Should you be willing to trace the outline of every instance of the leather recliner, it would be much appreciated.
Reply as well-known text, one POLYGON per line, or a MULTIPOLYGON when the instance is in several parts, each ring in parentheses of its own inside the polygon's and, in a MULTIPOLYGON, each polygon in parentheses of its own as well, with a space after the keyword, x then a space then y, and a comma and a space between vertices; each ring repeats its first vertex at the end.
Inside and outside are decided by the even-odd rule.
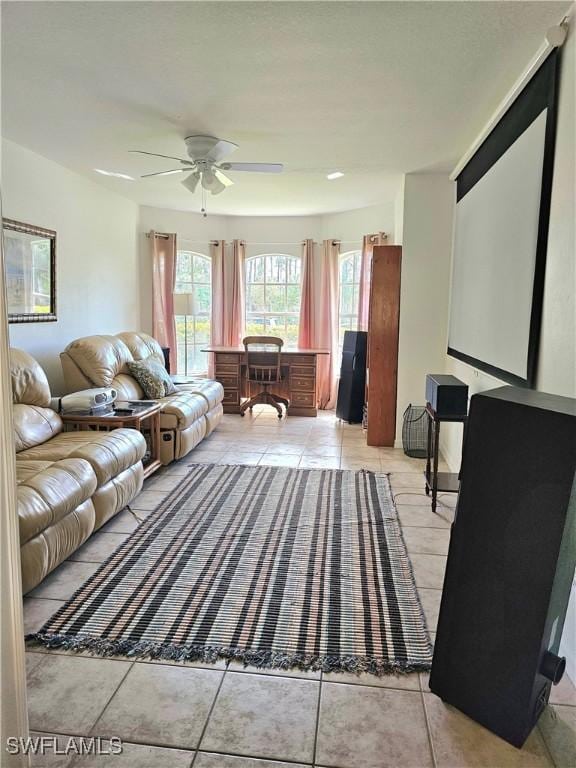
POLYGON ((39 583, 51 571, 87 540, 90 535, 130 502, 141 490, 143 482, 142 459, 146 451, 146 440, 137 430, 119 429, 107 433, 79 432, 64 432, 61 418, 50 406, 51 396, 48 381, 42 368, 29 354, 21 350, 11 349, 10 354, 16 458, 17 496, 22 566, 23 592, 27 592, 39 583))
MULTIPOLYGON (((118 400, 140 400, 145 398, 142 388, 130 373, 127 363, 152 358, 163 365, 164 361, 161 347, 153 337, 141 332, 124 332, 115 336, 101 335, 84 337, 70 343, 60 357, 67 391, 72 392, 95 387, 112 387, 118 391, 118 400)), ((178 392, 160 399, 161 407, 160 425, 161 429, 161 461, 165 465, 185 456, 205 437, 210 434, 222 418, 224 390, 219 382, 208 379, 199 379, 186 384, 176 385, 178 392)))

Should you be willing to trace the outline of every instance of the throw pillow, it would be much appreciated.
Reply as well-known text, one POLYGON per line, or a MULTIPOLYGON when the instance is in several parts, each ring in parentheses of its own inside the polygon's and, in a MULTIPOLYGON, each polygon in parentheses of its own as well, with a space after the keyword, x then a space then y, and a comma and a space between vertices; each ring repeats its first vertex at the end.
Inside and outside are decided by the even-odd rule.
POLYGON ((165 368, 158 361, 151 359, 147 359, 140 361, 132 361, 127 363, 130 372, 142 388, 146 397, 152 399, 159 399, 165 396, 178 392, 165 368))

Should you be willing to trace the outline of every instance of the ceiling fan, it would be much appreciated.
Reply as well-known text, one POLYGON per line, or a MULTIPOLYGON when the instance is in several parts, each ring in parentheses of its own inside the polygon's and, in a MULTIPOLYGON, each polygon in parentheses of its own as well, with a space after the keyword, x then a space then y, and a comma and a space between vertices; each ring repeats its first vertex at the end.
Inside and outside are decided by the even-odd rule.
POLYGON ((184 159, 160 154, 137 150, 131 152, 180 161, 182 167, 154 173, 144 174, 141 178, 191 172, 189 176, 181 182, 192 194, 200 183, 203 190, 209 191, 214 195, 220 194, 227 187, 234 183, 224 172, 232 171, 270 173, 279 173, 283 171, 283 165, 279 163, 268 163, 222 162, 226 157, 238 148, 237 144, 211 136, 197 135, 185 138, 186 149, 190 159, 184 159))

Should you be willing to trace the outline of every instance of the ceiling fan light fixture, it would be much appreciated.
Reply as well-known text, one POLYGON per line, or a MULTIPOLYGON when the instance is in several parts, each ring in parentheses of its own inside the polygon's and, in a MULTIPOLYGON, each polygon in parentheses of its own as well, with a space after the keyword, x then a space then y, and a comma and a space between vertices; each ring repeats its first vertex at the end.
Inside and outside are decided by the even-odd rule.
POLYGON ((329 180, 335 180, 344 176, 344 173, 339 171, 335 171, 328 174, 327 174, 326 178, 329 180))
POLYGON ((180 183, 184 186, 192 193, 194 193, 198 184, 200 180, 200 174, 196 171, 189 176, 180 183))
POLYGON ((218 169, 214 169, 214 174, 217 179, 226 187, 232 186, 234 185, 234 181, 228 177, 218 169))
POLYGON ((227 187, 224 183, 218 179, 212 169, 209 169, 202 172, 202 187, 214 195, 216 195, 223 191, 227 187))

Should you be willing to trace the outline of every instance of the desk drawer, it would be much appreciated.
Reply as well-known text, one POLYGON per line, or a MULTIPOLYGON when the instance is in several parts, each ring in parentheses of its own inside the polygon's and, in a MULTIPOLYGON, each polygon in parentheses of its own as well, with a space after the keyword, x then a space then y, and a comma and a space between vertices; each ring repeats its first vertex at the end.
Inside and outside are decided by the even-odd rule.
POLYGON ((237 377, 239 373, 239 365, 227 365, 217 364, 215 370, 216 378, 220 381, 222 377, 233 376, 237 377))
POLYGON ((225 390, 232 389, 239 389, 239 379, 238 375, 225 374, 227 375, 217 373, 217 380, 221 383, 225 390))
POLYGON ((283 364, 290 363, 291 366, 298 366, 315 367, 315 355, 283 355, 282 360, 283 364))
POLYGON ((291 379, 302 378, 315 378, 315 367, 311 366, 292 365, 290 369, 291 379))
POLYGON ((290 380, 290 386, 292 391, 315 392, 315 379, 311 376, 291 375, 290 380))
POLYGON ((238 365, 240 361, 241 354, 226 353, 215 353, 215 363, 218 368, 221 364, 226 365, 238 365))
POLYGON ((223 399, 223 404, 239 404, 240 400, 239 395, 239 391, 236 389, 230 389, 225 391, 223 399))
POLYGON ((292 391, 290 398, 292 406, 308 407, 312 408, 315 407, 315 392, 306 392, 292 391))

